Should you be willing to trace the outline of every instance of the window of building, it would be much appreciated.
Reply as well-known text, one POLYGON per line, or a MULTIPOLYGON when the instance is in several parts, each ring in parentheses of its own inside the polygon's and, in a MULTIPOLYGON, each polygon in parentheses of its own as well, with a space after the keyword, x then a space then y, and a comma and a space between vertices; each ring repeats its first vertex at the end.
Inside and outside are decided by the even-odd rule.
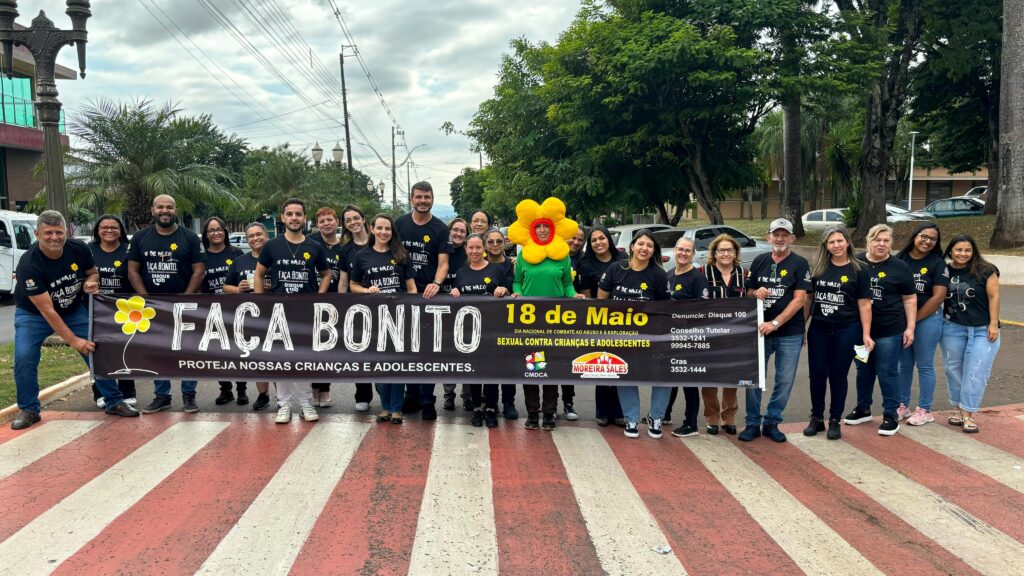
POLYGON ((927 202, 929 203, 939 199, 948 198, 952 195, 952 182, 947 180, 948 181, 927 181, 927 202))
POLYGON ((0 81, 0 97, 2 97, 2 123, 31 127, 35 127, 35 112, 33 104, 33 99, 31 78, 17 77, 12 78, 2 77, 0 81))

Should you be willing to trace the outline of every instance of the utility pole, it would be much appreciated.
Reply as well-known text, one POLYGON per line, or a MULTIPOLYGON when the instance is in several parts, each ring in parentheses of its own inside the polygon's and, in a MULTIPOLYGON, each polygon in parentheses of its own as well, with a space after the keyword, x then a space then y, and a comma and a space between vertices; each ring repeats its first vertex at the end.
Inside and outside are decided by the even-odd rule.
POLYGON ((406 162, 407 172, 407 182, 411 187, 410 170, 410 166, 412 163, 411 159, 406 162))
POLYGON ((397 207, 397 190, 396 169, 395 146, 395 126, 391 126, 392 152, 392 162, 391 166, 392 176, 393 203, 393 207, 397 207))
POLYGON ((346 46, 342 44, 339 56, 341 79, 343 104, 344 124, 346 140, 347 161, 349 177, 349 186, 353 182, 352 147, 349 128, 349 115, 347 111, 347 96, 346 83, 344 69, 344 50, 346 46))

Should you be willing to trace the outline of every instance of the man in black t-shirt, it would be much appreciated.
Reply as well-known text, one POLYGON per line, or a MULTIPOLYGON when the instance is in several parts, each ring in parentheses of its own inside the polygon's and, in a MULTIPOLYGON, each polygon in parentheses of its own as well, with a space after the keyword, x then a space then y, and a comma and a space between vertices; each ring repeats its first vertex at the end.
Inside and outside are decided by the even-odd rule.
MULTIPOLYGON (((128 276, 131 284, 137 294, 190 294, 200 292, 204 278, 207 256, 198 235, 191 230, 178 225, 175 199, 168 195, 160 195, 154 198, 151 209, 154 224, 136 233, 132 239, 128 252, 128 276)), ((171 384, 169 380, 154 380, 155 399, 141 411, 151 413, 169 409, 171 405, 171 384)), ((197 381, 182 380, 181 387, 184 411, 191 413, 200 411, 195 401, 197 381)))
MULTIPOLYGON (((326 293, 332 281, 331 269, 321 244, 306 237, 302 230, 305 223, 305 206, 302 201, 294 198, 285 201, 281 210, 281 219, 286 232, 268 241, 260 252, 254 275, 254 292, 266 293, 265 278, 269 275, 271 286, 269 292, 284 294, 307 293, 326 293)), ((312 404, 313 391, 310 383, 277 382, 275 386, 279 408, 275 421, 282 424, 291 422, 293 397, 298 402, 302 418, 307 421, 315 421, 320 418, 312 404)))
POLYGON ((755 388, 746 389, 746 428, 737 436, 740 441, 750 441, 764 434, 776 442, 786 442, 786 436, 778 429, 795 380, 804 336, 803 308, 806 295, 813 289, 807 260, 791 251, 790 247, 795 240, 792 223, 782 217, 771 222, 767 239, 772 245, 772 252, 755 257, 750 268, 750 279, 747 285, 748 296, 762 300, 764 308, 764 321, 758 328, 764 339, 764 360, 765 364, 775 354, 775 379, 766 415, 761 413, 762 390, 755 388))
MULTIPOLYGON (((396 219, 395 228, 407 252, 414 274, 417 291, 425 298, 431 298, 437 294, 447 276, 449 264, 449 255, 453 251, 447 226, 439 219, 433 216, 431 212, 434 200, 432 186, 427 182, 422 181, 413 185, 410 195, 411 212, 396 219)), ((434 394, 435 384, 407 385, 406 397, 403 407, 403 412, 412 412, 422 408, 422 420, 436 420, 436 398, 434 394)))
MULTIPOLYGON (((89 331, 89 313, 83 302, 83 293, 94 294, 99 291, 99 275, 90 249, 80 241, 67 238, 66 220, 58 211, 46 210, 39 216, 35 233, 37 241, 20 259, 16 272, 14 338, 14 374, 19 412, 10 426, 15 430, 24 429, 41 420, 40 411, 38 373, 42 345, 46 338, 55 333, 88 361, 85 355, 95 351, 95 344, 87 339, 89 331)), ((106 413, 119 416, 138 416, 138 411, 125 404, 115 380, 97 379, 96 384, 104 398, 106 413)))
MULTIPOLYGON (((329 207, 322 207, 315 213, 315 220, 318 231, 308 236, 310 239, 322 245, 329 265, 331 269, 332 279, 328 293, 338 293, 341 271, 349 271, 349 263, 345 261, 345 251, 337 233, 339 221, 336 211, 329 207)), ((330 383, 313 383, 313 406, 329 407, 332 403, 330 396, 330 383)), ((369 402, 372 398, 372 391, 369 399, 356 398, 357 408, 366 408, 359 411, 365 411, 369 409, 369 402)))

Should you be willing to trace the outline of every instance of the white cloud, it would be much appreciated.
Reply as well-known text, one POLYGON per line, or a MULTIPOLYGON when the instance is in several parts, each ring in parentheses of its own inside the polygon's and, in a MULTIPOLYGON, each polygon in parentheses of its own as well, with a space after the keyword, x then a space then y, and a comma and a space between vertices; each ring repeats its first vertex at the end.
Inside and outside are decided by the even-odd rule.
MULTIPOLYGON (((238 127, 235 131, 255 146, 290 142, 294 148, 310 148, 315 140, 328 151, 338 139, 344 143, 340 106, 323 102, 340 94, 338 48, 346 42, 326 0, 211 0, 214 4, 322 114, 310 108, 269 122, 250 122, 304 108, 309 105, 263 66, 196 0, 93 0, 89 31, 87 79, 59 82, 60 96, 70 114, 92 99, 148 98, 157 102, 174 101, 191 114, 209 113, 222 128, 238 127), (146 10, 148 6, 212 72, 206 72, 146 10), (247 14, 284 38, 278 47, 268 31, 253 24, 247 14), (312 58, 324 67, 311 81, 303 73, 313 71, 312 58), (192 41, 212 58, 216 65, 201 54, 192 41)), ((428 145, 415 152, 413 180, 430 178, 441 204, 448 204, 447 184, 466 166, 478 165, 466 138, 441 134, 438 127, 447 120, 464 129, 481 102, 491 96, 500 59, 510 40, 523 35, 532 41, 553 41, 569 25, 578 8, 578 0, 533 0, 525 5, 492 0, 437 0, 433 3, 380 0, 375 2, 337 3, 367 65, 388 104, 406 132, 407 146, 428 145)), ((354 164, 377 180, 386 180, 386 196, 391 197, 390 170, 381 165, 367 143, 390 161, 390 122, 354 57, 345 59, 350 115, 366 137, 352 130, 354 164)), ((33 0, 19 2, 19 22, 27 25, 41 8, 60 27, 70 27, 62 1, 33 0)), ((74 49, 64 48, 59 63, 78 70, 74 49)), ((408 188, 404 168, 399 171, 399 188, 408 188)), ((399 163, 407 150, 397 149, 399 163)))

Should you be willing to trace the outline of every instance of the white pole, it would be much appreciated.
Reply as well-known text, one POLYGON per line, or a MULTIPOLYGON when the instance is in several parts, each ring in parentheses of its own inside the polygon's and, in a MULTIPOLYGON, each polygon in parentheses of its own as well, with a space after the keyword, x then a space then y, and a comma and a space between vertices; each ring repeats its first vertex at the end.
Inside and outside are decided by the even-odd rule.
POLYGON ((913 211, 912 205, 914 173, 914 163, 915 139, 918 132, 911 131, 912 140, 911 147, 910 170, 910 174, 908 192, 908 197, 907 210, 913 211))

